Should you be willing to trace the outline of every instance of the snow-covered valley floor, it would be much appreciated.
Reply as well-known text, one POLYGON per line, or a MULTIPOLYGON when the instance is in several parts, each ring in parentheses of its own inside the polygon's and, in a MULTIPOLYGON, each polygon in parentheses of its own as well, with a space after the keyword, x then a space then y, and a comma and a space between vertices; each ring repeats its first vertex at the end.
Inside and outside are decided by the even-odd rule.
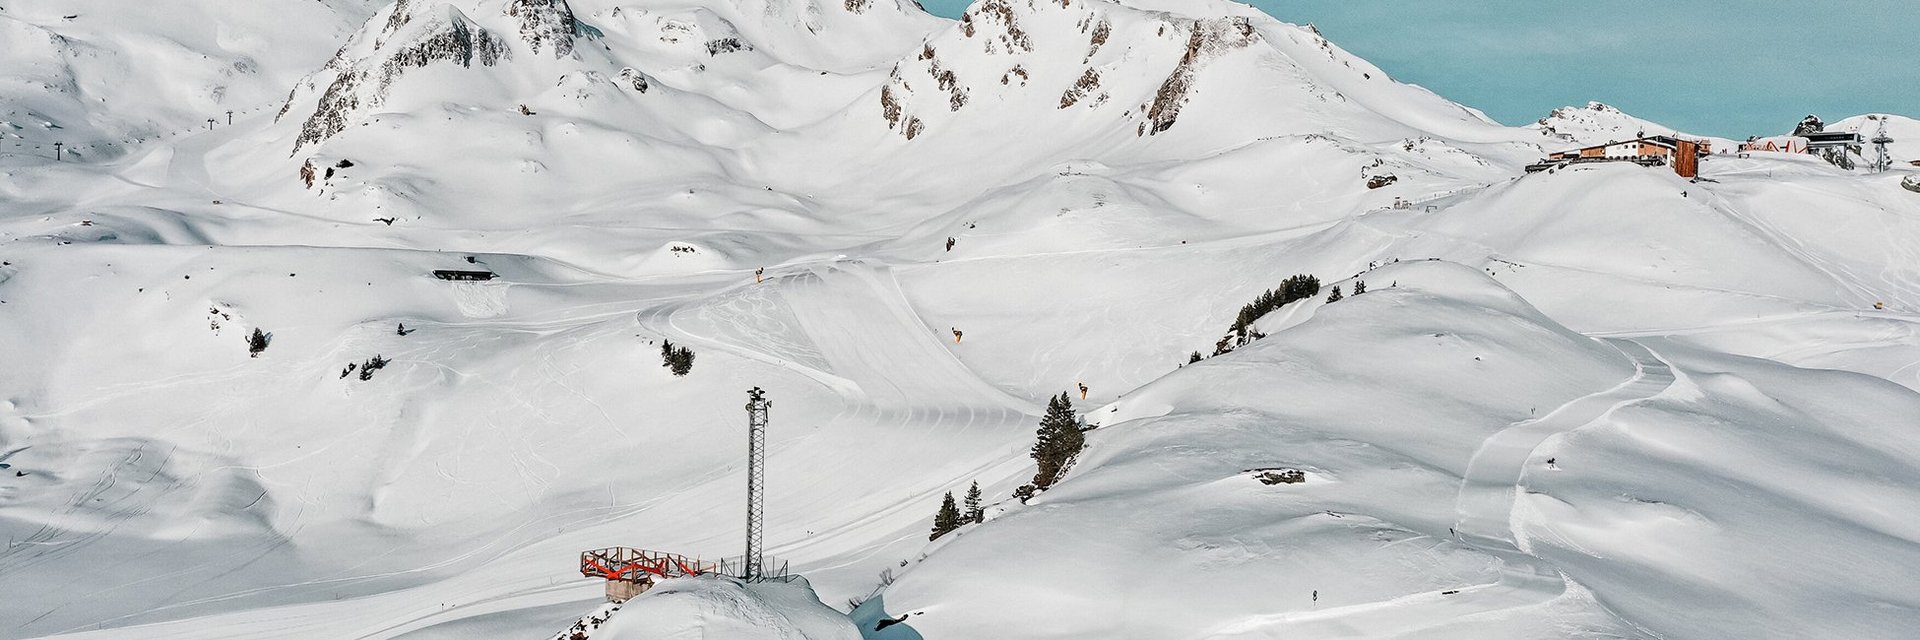
MULTIPOLYGON (((594 638, 1424 638, 1911 638, 1920 616, 1920 258, 1920 194, 1901 188, 1920 147, 1896 146, 1893 172, 1846 171, 1808 155, 1715 153, 1697 181, 1623 162, 1523 173, 1543 152, 1623 138, 1652 125, 1598 105, 1561 110, 1533 128, 1505 128, 1352 57, 1314 32, 1227 2, 980 0, 960 22, 930 18, 908 1, 273 0, 237 13, 207 1, 111 23, 113 3, 26 1, 0 8, 0 87, 0 106, 0 537, 0 638, 548 638, 600 607, 603 585, 576 572, 580 551, 624 544, 708 558, 740 554, 746 389, 770 395, 767 543, 811 588, 673 580, 621 608, 594 638), (1029 451, 1048 398, 1067 391, 1092 430, 1061 482, 1025 503, 1010 497, 1036 473, 1029 451), (1241 307, 1294 274, 1316 274, 1323 289, 1253 321, 1262 338, 1215 355, 1241 307), (986 520, 928 542, 935 506, 979 483, 986 520), (57 161, 36 145, 67 135, 113 140, 57 161), (697 354, 684 378, 661 366, 663 340, 697 354), (483 283, 436 280, 447 268, 495 273, 483 283), (184 129, 231 107, 234 124, 184 129), (1301 483, 1263 483, 1278 468, 1299 471, 1301 483)), ((1887 117, 1901 139, 1920 140, 1912 119, 1887 117)))

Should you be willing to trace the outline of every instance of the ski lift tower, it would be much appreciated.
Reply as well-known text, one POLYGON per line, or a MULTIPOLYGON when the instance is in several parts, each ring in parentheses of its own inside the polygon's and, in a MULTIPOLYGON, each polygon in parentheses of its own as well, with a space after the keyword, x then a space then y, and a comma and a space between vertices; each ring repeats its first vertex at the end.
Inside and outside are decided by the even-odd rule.
POLYGON ((581 554, 579 568, 584 577, 606 579, 606 597, 609 602, 623 602, 649 590, 660 579, 710 575, 727 575, 749 582, 794 580, 786 563, 762 554, 765 434, 771 403, 759 387, 749 390, 749 401, 746 405, 749 421, 746 549, 743 557, 736 563, 730 559, 709 562, 676 554, 626 547, 612 547, 587 551, 581 554))
POLYGON ((1891 159, 1886 145, 1895 141, 1886 134, 1886 118, 1882 116, 1877 133, 1870 141, 1876 147, 1876 157, 1872 166, 1873 172, 1885 172, 1891 168, 1891 159))
POLYGON ((760 578, 763 573, 762 532, 764 521, 764 462, 765 432, 770 404, 761 388, 755 387, 749 391, 750 400, 746 405, 749 420, 747 486, 746 544, 740 578, 751 581, 760 578))

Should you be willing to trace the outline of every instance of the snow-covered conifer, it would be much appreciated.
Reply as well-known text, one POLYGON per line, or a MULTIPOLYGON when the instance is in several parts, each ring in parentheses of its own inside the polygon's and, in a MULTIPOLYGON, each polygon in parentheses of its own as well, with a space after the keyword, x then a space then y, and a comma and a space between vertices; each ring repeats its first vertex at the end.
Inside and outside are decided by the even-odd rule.
POLYGON ((961 524, 960 515, 953 496, 951 492, 947 492, 935 518, 931 534, 929 540, 934 540, 958 528, 961 524))
POLYGON ((984 522, 984 512, 982 504, 982 496, 977 480, 971 484, 965 498, 965 508, 964 521, 978 523, 984 522))

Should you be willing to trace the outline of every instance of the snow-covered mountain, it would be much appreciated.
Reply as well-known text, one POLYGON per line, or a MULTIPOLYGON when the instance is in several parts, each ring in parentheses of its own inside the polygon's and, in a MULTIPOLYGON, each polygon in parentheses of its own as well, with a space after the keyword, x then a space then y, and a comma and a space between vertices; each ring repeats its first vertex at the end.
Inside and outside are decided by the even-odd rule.
MULTIPOLYGON (((444 638, 552 636, 597 609, 602 586, 577 574, 577 552, 621 544, 712 558, 740 553, 742 391, 761 386, 773 397, 767 544, 808 582, 744 586, 716 580, 671 581, 593 625, 596 637, 928 638, 1900 638, 1919 625, 1920 521, 1903 510, 1920 498, 1920 443, 1906 426, 1920 407, 1920 194, 1899 187, 1912 166, 1877 175, 1783 154, 1709 157, 1697 182, 1658 167, 1597 163, 1524 174, 1545 151, 1669 130, 1602 105, 1562 109, 1533 127, 1507 128, 1361 61, 1314 32, 1233 3, 1150 0, 980 0, 952 22, 894 0, 398 0, 392 3, 153 3, 132 7, 6 2, 0 76, 11 135, 0 143, 0 419, 0 636, 31 638, 444 638), (1083 384, 1087 445, 1054 487, 1025 502, 1010 497, 1036 474, 1030 448, 1047 399, 1083 384), (1294 274, 1316 274, 1324 289, 1251 320, 1245 346, 1221 342, 1242 307, 1294 274), (978 481, 986 520, 927 541, 936 505, 978 481), (61 132, 123 141, 59 160, 22 142, 61 132), (684 378, 659 365, 665 340, 698 354, 684 378), (488 270, 489 282, 442 282, 440 269, 488 270)), ((1920 141, 1912 120, 1890 115, 1890 135, 1920 141)))
MULTIPOLYGON (((1635 117, 1609 105, 1598 102, 1591 102, 1583 107, 1568 106, 1556 110, 1526 128, 1537 130, 1555 140, 1564 148, 1581 147, 1636 139, 1649 136, 1680 136, 1690 139, 1711 141, 1715 150, 1730 151, 1738 147, 1735 141, 1677 131, 1663 125, 1635 117)), ((1772 132, 1756 132, 1756 135, 1767 134, 1772 132)))
POLYGON ((154 140, 176 140, 187 133, 206 130, 209 117, 224 125, 229 110, 239 117, 268 110, 293 80, 310 71, 378 6, 373 0, 268 0, 238 4, 185 0, 129 3, 100 0, 24 0, 0 5, 0 127, 0 153, 51 152, 53 142, 61 142, 78 158, 111 159, 154 140))

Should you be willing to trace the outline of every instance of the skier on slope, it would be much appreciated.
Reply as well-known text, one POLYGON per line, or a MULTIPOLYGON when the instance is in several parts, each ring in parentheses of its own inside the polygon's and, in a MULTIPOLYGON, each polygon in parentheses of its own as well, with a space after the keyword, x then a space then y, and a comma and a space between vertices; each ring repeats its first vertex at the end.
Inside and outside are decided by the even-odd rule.
POLYGON ((761 268, 757 268, 755 273, 756 283, 760 283, 763 281, 764 271, 764 267, 759 267, 761 268))
POLYGON ((1087 385, 1083 382, 1077 383, 1083 400, 1087 400, 1089 389, 1087 385))
POLYGON ((956 238, 949 237, 946 242, 946 251, 950 252, 954 247, 957 241, 956 238))
POLYGON ((954 327, 952 330, 956 345, 957 344, 961 343, 963 332, 954 327))

